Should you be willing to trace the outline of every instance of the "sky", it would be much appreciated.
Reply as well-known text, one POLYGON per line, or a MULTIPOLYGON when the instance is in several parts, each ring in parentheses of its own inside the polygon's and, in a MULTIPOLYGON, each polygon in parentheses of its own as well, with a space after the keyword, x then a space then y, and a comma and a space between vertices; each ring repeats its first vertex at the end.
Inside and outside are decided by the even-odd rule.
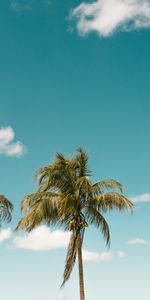
POLYGON ((0 0, 0 192, 13 202, 14 206, 13 218, 10 224, 3 223, 0 232, 0 248, 1 268, 0 272, 1 296, 2 300, 79 300, 78 279, 78 272, 76 264, 69 282, 60 290, 67 246, 70 233, 57 228, 49 228, 43 225, 37 228, 29 234, 25 233, 15 233, 14 228, 21 217, 20 202, 24 196, 35 191, 37 187, 34 177, 35 171, 53 161, 57 151, 71 157, 80 145, 89 152, 89 163, 94 181, 106 178, 114 178, 123 184, 125 195, 135 203, 134 214, 113 212, 104 215, 110 225, 111 237, 111 247, 107 250, 101 233, 92 227, 86 230, 83 251, 86 300, 134 300, 149 299, 150 240, 149 227, 150 183, 149 176, 150 172, 150 122, 149 118, 150 110, 150 0, 92 0, 83 2, 78 0, 65 1, 51 0, 0 0))

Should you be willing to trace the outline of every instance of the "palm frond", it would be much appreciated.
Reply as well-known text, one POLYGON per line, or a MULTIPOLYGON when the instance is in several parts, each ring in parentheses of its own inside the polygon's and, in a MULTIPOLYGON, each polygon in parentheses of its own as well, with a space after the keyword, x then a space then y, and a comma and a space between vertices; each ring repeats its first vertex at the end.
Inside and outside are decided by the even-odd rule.
POLYGON ((68 224, 67 221, 68 220, 73 216, 77 214, 78 208, 78 203, 74 197, 74 195, 70 195, 62 194, 61 196, 61 200, 59 201, 58 210, 59 215, 62 221, 64 220, 66 225, 68 224))
POLYGON ((109 189, 113 190, 118 189, 122 194, 123 190, 123 186, 118 182, 112 179, 106 179, 101 181, 100 181, 94 184, 93 186, 93 190, 97 191, 95 190, 97 190, 98 193, 103 193, 107 190, 109 189))
POLYGON ((60 195, 56 193, 50 192, 44 192, 38 191, 36 192, 31 194, 24 197, 21 202, 21 211, 25 212, 30 210, 34 208, 33 207, 37 202, 44 201, 46 199, 52 203, 50 204, 55 204, 59 201, 60 197, 60 195))
POLYGON ((71 274, 73 267, 75 263, 77 253, 79 242, 80 231, 78 230, 76 231, 74 231, 71 236, 67 252, 66 261, 63 277, 63 282, 61 286, 62 288, 66 282, 69 278, 71 274))
POLYGON ((92 183, 90 179, 87 177, 83 176, 78 178, 77 178, 75 186, 75 194, 78 199, 80 199, 81 203, 82 204, 86 202, 87 202, 88 198, 92 196, 93 191, 92 187, 92 183))
POLYGON ((45 177, 48 175, 49 171, 49 169, 52 167, 49 165, 45 167, 43 167, 39 169, 35 172, 35 176, 34 176, 39 185, 40 185, 44 178, 45 177))
POLYGON ((0 195, 0 221, 4 221, 9 222, 11 221, 12 217, 13 204, 3 195, 0 195))
POLYGON ((22 211, 26 211, 26 215, 21 219, 16 228, 16 230, 25 230, 30 231, 41 224, 60 224, 61 222, 59 215, 58 208, 58 203, 60 199, 59 195, 54 194, 47 192, 40 193, 38 192, 25 197, 22 201, 22 211))
POLYGON ((101 231, 103 235, 106 242, 106 244, 109 248, 110 244, 110 233, 108 224, 104 217, 101 214, 95 207, 88 205, 87 206, 85 209, 85 216, 87 221, 91 224, 92 224, 98 228, 100 228, 101 231))
POLYGON ((82 245, 84 234, 84 229, 80 230, 79 229, 77 230, 72 232, 72 233, 69 244, 67 252, 66 261, 63 277, 63 282, 61 286, 62 288, 66 282, 70 277, 72 271, 76 260, 77 251, 79 246, 79 242, 82 245))
POLYGON ((75 167, 76 165, 76 169, 78 177, 86 176, 90 176, 91 175, 91 171, 89 170, 88 163, 88 155, 86 151, 82 148, 81 147, 77 149, 78 154, 76 154, 76 155, 72 160, 72 164, 73 162, 75 167))
POLYGON ((36 173, 36 177, 38 178, 39 187, 39 191, 47 191, 49 190, 73 193, 74 191, 74 182, 76 174, 74 169, 73 169, 71 164, 71 160, 65 159, 61 154, 57 154, 54 162, 53 165, 39 169, 36 173))
POLYGON ((121 194, 116 193, 112 192, 114 193, 109 193, 98 195, 94 198, 91 202, 98 210, 102 212, 107 212, 105 211, 111 210, 115 208, 120 211, 124 210, 128 210, 132 212, 133 206, 133 205, 132 201, 131 201, 121 194))

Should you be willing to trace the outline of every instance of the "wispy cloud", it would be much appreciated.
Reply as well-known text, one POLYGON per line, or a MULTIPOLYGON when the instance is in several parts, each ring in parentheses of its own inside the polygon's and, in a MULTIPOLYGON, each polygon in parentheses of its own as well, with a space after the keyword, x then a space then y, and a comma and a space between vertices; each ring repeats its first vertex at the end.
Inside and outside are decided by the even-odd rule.
POLYGON ((19 141, 14 142, 15 134, 11 126, 7 126, 9 127, 1 127, 0 130, 0 154, 4 154, 4 155, 13 157, 14 156, 19 157, 26 153, 26 147, 19 141))
POLYGON ((60 230, 52 231, 47 227, 47 226, 43 225, 38 227, 29 233, 25 234, 25 236, 15 237, 13 241, 13 247, 26 249, 34 251, 45 251, 58 248, 62 248, 67 247, 69 241, 70 233, 71 232, 64 232, 60 230))
POLYGON ((144 193, 146 194, 139 195, 132 197, 129 198, 135 203, 140 202, 150 202, 150 194, 148 193, 144 193))
POLYGON ((41 1, 37 0, 38 1, 30 0, 11 0, 10 3, 10 7, 11 11, 17 15, 19 15, 19 16, 26 12, 35 11, 37 10, 35 9, 38 9, 40 3, 41 8, 42 7, 46 7, 46 8, 51 6, 53 0, 39 0, 41 1))
POLYGON ((133 238, 135 239, 130 239, 128 242, 128 244, 142 245, 149 245, 150 243, 148 240, 146 240, 139 238, 133 238))
POLYGON ((16 1, 18 0, 12 0, 10 4, 10 9, 17 14, 21 14, 25 11, 30 11, 32 9, 31 2, 32 1, 21 1, 23 0, 19 1, 20 0, 16 1))
POLYGON ((97 32, 100 36, 107 37, 111 35, 117 31, 131 31, 137 29, 146 28, 150 27, 150 0, 98 0, 91 3, 87 3, 83 2, 78 6, 71 11, 70 16, 71 19, 75 19, 77 22, 77 29, 80 34, 84 36, 88 34, 93 31, 97 32))
POLYGON ((83 260, 89 262, 106 262, 111 260, 115 258, 121 258, 125 257, 125 253, 123 251, 111 252, 100 252, 102 253, 87 251, 88 250, 83 250, 83 260))
POLYGON ((5 240, 10 238, 12 235, 12 230, 9 228, 4 229, 0 230, 0 243, 1 243, 5 240))

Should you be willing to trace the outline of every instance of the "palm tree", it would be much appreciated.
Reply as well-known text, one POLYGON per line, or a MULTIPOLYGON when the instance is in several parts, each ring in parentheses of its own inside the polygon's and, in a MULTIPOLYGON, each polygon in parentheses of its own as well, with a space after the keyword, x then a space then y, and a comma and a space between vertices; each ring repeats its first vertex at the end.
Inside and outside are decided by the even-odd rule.
POLYGON ((1 222, 4 221, 10 222, 12 218, 12 215, 13 205, 4 195, 0 195, 0 224, 1 226, 1 222))
POLYGON ((102 213, 111 210, 115 208, 120 211, 127 209, 132 210, 133 203, 122 195, 122 185, 116 181, 111 179, 104 180, 93 184, 90 178, 91 172, 88 167, 88 156, 86 151, 80 148, 75 156, 69 159, 60 154, 56 154, 56 157, 53 163, 38 170, 36 176, 39 186, 38 191, 23 198, 21 205, 21 209, 25 214, 17 225, 17 230, 25 230, 29 232, 37 226, 41 224, 54 225, 59 225, 63 226, 65 230, 71 230, 71 235, 66 258, 66 262, 64 270, 62 287, 69 278, 76 260, 78 254, 79 281, 80 291, 80 300, 85 300, 83 272, 82 247, 85 229, 91 224, 95 225, 99 229, 100 229, 108 246, 110 245, 110 236, 109 227, 102 213), (118 188, 118 192, 114 191, 118 188))

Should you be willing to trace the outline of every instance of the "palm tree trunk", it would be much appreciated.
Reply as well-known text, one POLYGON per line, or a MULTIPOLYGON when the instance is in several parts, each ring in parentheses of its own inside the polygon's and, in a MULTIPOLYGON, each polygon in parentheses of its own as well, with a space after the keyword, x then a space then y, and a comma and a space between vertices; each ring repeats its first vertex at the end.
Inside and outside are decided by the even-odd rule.
POLYGON ((78 260, 79 276, 79 280, 80 296, 80 300, 85 300, 84 285, 83 271, 83 267, 82 252, 82 246, 81 237, 79 237, 79 241, 78 256, 78 260))

